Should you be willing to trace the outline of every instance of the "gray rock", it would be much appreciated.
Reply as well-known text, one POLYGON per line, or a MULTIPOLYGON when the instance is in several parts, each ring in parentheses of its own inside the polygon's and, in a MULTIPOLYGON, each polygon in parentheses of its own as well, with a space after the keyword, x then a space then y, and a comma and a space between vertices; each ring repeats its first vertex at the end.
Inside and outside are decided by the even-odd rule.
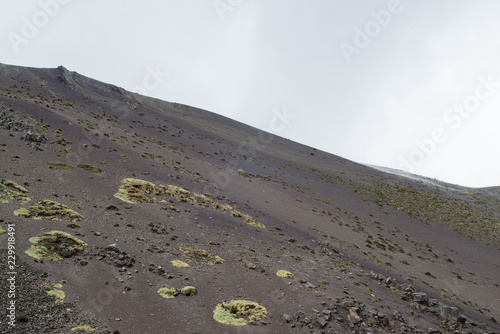
POLYGON ((399 321, 403 323, 407 323, 406 322, 405 318, 404 318, 402 313, 400 311, 396 311, 394 314, 395 318, 399 321))
POLYGON ((290 315, 286 314, 285 315, 284 313, 282 317, 285 322, 289 323, 293 321, 293 319, 290 315))
POLYGON ((355 310, 351 309, 349 314, 348 317, 348 321, 353 324, 357 324, 357 323, 361 322, 361 319, 355 310))
POLYGON ((449 306, 445 304, 440 304, 439 309, 439 313, 440 317, 446 320, 452 321, 456 321, 459 317, 459 313, 458 308, 449 306))
POLYGON ((113 264, 117 267, 121 267, 125 266, 125 262, 123 261, 117 261, 113 264))
POLYGON ((429 304, 428 299, 426 293, 422 292, 415 292, 417 293, 413 293, 413 297, 414 301, 420 304, 422 304, 428 306, 429 304))
POLYGON ((320 317, 316 319, 315 323, 316 327, 320 328, 324 328, 326 325, 326 320, 322 317, 320 317))
POLYGON ((121 250, 118 245, 114 243, 115 244, 112 244, 106 247, 106 250, 118 253, 121 253, 121 250))

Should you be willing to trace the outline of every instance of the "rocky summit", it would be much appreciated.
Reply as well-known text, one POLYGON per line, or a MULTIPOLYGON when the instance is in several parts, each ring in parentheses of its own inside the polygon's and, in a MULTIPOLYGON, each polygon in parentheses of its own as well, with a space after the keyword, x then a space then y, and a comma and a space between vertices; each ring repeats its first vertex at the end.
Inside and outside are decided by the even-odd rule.
POLYGON ((405 175, 363 165, 265 132, 205 110, 142 96, 59 67, 50 69, 20 67, 0 64, 0 208, 1 302, 0 333, 319 333, 500 333, 500 187, 467 188, 413 175, 405 175))

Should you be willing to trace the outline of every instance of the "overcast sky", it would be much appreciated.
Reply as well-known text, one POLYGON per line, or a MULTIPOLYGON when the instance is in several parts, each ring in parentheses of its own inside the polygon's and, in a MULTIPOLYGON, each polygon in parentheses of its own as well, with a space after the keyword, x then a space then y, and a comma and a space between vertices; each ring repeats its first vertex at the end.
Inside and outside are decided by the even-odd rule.
POLYGON ((0 1, 0 62, 33 67, 56 67, 60 65, 84 75, 165 100, 199 107, 266 130, 277 111, 294 115, 285 128, 274 129, 278 135, 363 163, 397 168, 467 186, 500 186, 500 19, 500 1, 492 0, 390 0, 315 0, 194 0, 120 1, 74 0, 0 1))

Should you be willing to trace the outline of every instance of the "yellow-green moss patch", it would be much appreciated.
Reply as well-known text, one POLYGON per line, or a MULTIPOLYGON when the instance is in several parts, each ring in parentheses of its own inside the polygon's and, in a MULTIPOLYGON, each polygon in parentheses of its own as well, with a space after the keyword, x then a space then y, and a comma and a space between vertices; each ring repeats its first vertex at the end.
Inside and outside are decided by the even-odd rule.
POLYGON ((186 189, 173 185, 161 185, 157 186, 150 182, 138 179, 130 178, 122 179, 122 184, 114 196, 126 202, 135 204, 140 203, 168 203, 164 199, 158 200, 152 196, 174 197, 180 202, 196 204, 205 208, 210 208, 224 212, 230 212, 232 216, 242 219, 247 224, 260 228, 265 228, 265 226, 250 215, 244 214, 238 210, 227 204, 217 202, 207 196, 194 193, 186 189))
POLYGON ((173 260, 172 259, 171 264, 176 267, 183 268, 189 267, 189 264, 186 263, 182 261, 178 260, 173 260))
POLYGON ((93 173, 102 173, 102 170, 90 164, 84 163, 80 163, 76 166, 83 169, 88 172, 93 173))
POLYGON ((5 232, 6 234, 6 231, 1 225, 0 228, 0 235, 4 234, 5 232))
POLYGON ((243 326, 261 319, 268 315, 266 308, 255 302, 243 300, 230 300, 232 301, 222 303, 217 305, 214 311, 214 319, 219 322, 225 324, 237 326, 243 326))
POLYGON ((180 292, 182 295, 189 296, 196 293, 197 292, 195 287, 191 286, 185 286, 187 287, 183 287, 180 292))
POLYGON ((293 278, 293 274, 291 272, 284 270, 278 270, 276 274, 278 277, 287 278, 293 278))
POLYGON ((175 298, 174 292, 175 294, 176 290, 176 289, 172 287, 169 287, 165 285, 161 287, 157 292, 159 294, 164 298, 168 299, 175 298))
POLYGON ((63 162, 57 161, 52 162, 48 163, 48 167, 51 169, 56 170, 73 171, 74 169, 73 167, 63 162))
POLYGON ((45 290, 47 294, 56 298, 56 303, 62 303, 64 300, 66 296, 64 291, 60 290, 62 289, 62 285, 60 284, 53 284, 51 285, 47 285, 45 286, 45 290))
POLYGON ((70 209, 66 206, 60 203, 54 201, 48 200, 43 200, 36 204, 27 208, 22 208, 14 211, 14 214, 17 216, 35 219, 43 219, 59 221, 64 220, 64 221, 75 222, 82 220, 84 217, 80 214, 70 209))
POLYGON ((81 325, 79 326, 78 326, 71 328, 71 331, 74 332, 78 331, 91 332, 95 331, 95 329, 90 327, 90 325, 81 325))
POLYGON ((52 261, 56 261, 73 256, 82 251, 88 245, 84 242, 68 233, 60 231, 51 231, 39 236, 30 238, 29 241, 33 244, 25 253, 30 256, 39 259, 52 261))
POLYGON ((131 178, 127 178, 122 180, 122 184, 119 188, 117 193, 114 194, 114 196, 126 202, 134 204, 143 203, 156 203, 156 199, 149 194, 154 193, 155 189, 156 189, 154 184, 150 182, 138 179, 131 178))
POLYGON ((221 264, 225 261, 224 260, 218 256, 211 254, 206 251, 202 249, 197 249, 190 247, 179 247, 179 248, 185 255, 188 260, 192 262, 197 262, 210 265, 221 264))
POLYGON ((31 199, 27 196, 28 192, 25 188, 14 182, 10 180, 4 179, 0 179, 0 203, 4 204, 9 202, 7 197, 12 200, 16 200, 23 204, 28 203, 31 199))

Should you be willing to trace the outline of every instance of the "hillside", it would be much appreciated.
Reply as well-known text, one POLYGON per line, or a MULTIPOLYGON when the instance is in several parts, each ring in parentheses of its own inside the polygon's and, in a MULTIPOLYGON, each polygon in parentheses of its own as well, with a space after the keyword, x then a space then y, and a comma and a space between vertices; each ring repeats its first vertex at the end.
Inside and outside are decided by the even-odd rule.
MULTIPOLYGON (((365 166, 259 130, 204 110, 141 96, 64 69, 37 69, 0 64, 0 224, 6 232, 15 224, 16 280, 16 327, 10 326, 6 315, 0 318, 0 333, 81 333, 95 329, 95 333, 499 333, 500 305, 500 187, 472 189, 365 166)), ((8 277, 7 254, 9 233, 0 234, 2 277, 8 277)), ((2 310, 7 309, 9 284, 2 278, 2 310)))

